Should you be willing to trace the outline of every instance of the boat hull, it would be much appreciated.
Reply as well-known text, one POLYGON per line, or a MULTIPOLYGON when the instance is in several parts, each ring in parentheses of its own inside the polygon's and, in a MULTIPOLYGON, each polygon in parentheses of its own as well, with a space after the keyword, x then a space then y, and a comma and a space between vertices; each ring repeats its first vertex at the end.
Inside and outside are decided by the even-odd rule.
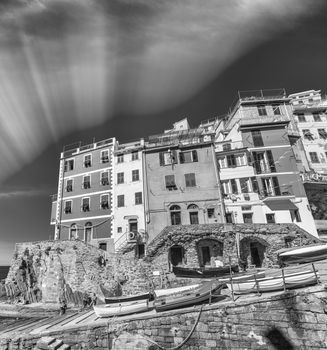
POLYGON ((230 265, 232 266, 227 265, 229 266, 217 267, 207 268, 203 269, 199 268, 191 268, 175 266, 174 265, 173 270, 174 274, 178 277, 199 278, 205 278, 220 277, 226 275, 230 273, 230 271, 234 272, 238 272, 239 270, 239 266, 237 265, 230 265))
POLYGON ((148 300, 140 300, 138 301, 126 302, 122 303, 110 304, 104 304, 102 305, 94 306, 94 310, 97 316, 103 318, 107 317, 120 316, 143 312, 147 311, 151 308, 149 304, 148 300))
POLYGON ((288 251, 283 252, 279 254, 279 258, 280 262, 284 265, 298 264, 303 263, 308 263, 322 260, 327 259, 327 245, 319 245, 315 246, 308 246, 295 249, 294 248, 288 251))
POLYGON ((153 300, 153 294, 151 293, 144 293, 142 294, 135 295, 129 296, 111 297, 105 297, 105 303, 108 304, 113 304, 127 302, 142 300, 153 300))

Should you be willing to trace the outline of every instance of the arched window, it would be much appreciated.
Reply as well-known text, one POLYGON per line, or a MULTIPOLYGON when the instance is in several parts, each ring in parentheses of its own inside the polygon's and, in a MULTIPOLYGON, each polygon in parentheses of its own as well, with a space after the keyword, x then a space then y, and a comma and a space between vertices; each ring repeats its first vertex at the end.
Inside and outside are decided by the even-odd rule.
POLYGON ((91 241, 92 235, 92 224, 91 222, 87 222, 85 225, 84 230, 84 241, 87 243, 91 241))
POLYGON ((198 211, 199 210, 198 206, 194 204, 190 204, 187 208, 189 210, 190 224, 199 224, 198 211))
POLYGON ((172 205, 170 208, 171 224, 174 225, 181 225, 181 208, 177 205, 172 205))
POLYGON ((70 228, 70 237, 68 238, 72 239, 76 239, 77 237, 77 225, 74 223, 73 223, 70 228))

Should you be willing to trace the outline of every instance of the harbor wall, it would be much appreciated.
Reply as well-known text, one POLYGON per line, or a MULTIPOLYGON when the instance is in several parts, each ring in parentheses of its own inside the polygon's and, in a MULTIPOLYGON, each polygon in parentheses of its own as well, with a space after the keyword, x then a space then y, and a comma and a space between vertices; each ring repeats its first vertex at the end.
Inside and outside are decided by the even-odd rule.
POLYGON ((0 350, 37 349, 36 344, 43 337, 51 337, 62 341, 73 350, 85 349, 104 350, 155 350, 159 349, 156 344, 168 349, 183 344, 181 349, 196 350, 240 349, 314 349, 327 347, 327 295, 325 286, 310 287, 303 291, 290 291, 277 296, 267 297, 259 297, 251 296, 247 299, 242 301, 219 303, 204 306, 201 310, 200 306, 151 315, 135 320, 104 319, 102 323, 93 324, 72 328, 67 327, 55 332, 48 331, 37 335, 19 335, 15 338, 9 339, 0 338, 0 350))

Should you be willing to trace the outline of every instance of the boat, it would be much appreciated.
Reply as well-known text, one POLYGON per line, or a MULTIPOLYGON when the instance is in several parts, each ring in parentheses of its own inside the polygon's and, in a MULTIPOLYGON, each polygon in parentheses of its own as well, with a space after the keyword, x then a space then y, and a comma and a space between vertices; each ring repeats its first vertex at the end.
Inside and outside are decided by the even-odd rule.
POLYGON ((284 277, 281 272, 279 276, 275 276, 255 279, 255 280, 239 282, 232 281, 232 283, 226 283, 229 290, 236 294, 244 294, 258 292, 266 292, 277 291, 287 289, 304 287, 305 286, 317 284, 319 281, 319 275, 318 270, 307 270, 302 272, 290 273, 284 272, 284 277))
POLYGON ((107 317, 120 316, 143 312, 145 312, 153 308, 153 302, 149 302, 146 298, 146 300, 138 300, 126 302, 110 304, 95 305, 93 306, 95 313, 98 317, 107 317))
POLYGON ((195 268, 187 267, 173 266, 173 273, 178 277, 199 278, 207 278, 218 277, 223 276, 230 273, 230 271, 234 272, 238 272, 239 270, 239 266, 237 265, 224 265, 226 266, 219 267, 215 267, 195 268))
POLYGON ((160 297, 173 295, 180 294, 184 292, 189 291, 196 288, 200 287, 200 284, 193 284, 195 285, 190 285, 179 287, 166 289, 162 289, 154 290, 154 293, 156 298, 160 297))
POLYGON ((154 303, 156 311, 159 312, 190 306, 196 305, 204 302, 213 300, 215 301, 220 301, 226 298, 226 295, 221 295, 220 292, 224 285, 224 284, 210 282, 206 283, 195 290, 190 291, 186 292, 179 296, 174 295, 160 298, 156 299, 154 303))
POLYGON ((242 282, 246 281, 253 280, 266 277, 266 272, 264 271, 257 271, 259 272, 251 273, 238 273, 228 277, 219 278, 218 281, 221 283, 226 283, 231 281, 232 280, 234 282, 242 282))
POLYGON ((154 295, 152 293, 148 292, 146 293, 139 294, 128 296, 110 297, 105 297, 105 302, 106 304, 110 304, 126 302, 141 300, 149 300, 149 301, 154 299, 154 295))
POLYGON ((304 263, 308 263, 321 260, 327 259, 327 244, 321 244, 319 245, 313 245, 301 247, 294 248, 284 249, 277 251, 278 257, 281 265, 288 265, 300 263, 300 264, 304 263))

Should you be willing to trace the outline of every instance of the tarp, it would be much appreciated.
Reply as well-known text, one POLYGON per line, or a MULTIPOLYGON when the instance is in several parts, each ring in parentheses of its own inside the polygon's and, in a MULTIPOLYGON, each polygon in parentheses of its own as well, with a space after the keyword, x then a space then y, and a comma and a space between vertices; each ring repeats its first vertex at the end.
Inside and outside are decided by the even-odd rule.
POLYGON ((288 199, 277 199, 279 200, 271 199, 266 199, 264 202, 270 209, 274 211, 279 210, 295 210, 299 208, 292 202, 288 199))

